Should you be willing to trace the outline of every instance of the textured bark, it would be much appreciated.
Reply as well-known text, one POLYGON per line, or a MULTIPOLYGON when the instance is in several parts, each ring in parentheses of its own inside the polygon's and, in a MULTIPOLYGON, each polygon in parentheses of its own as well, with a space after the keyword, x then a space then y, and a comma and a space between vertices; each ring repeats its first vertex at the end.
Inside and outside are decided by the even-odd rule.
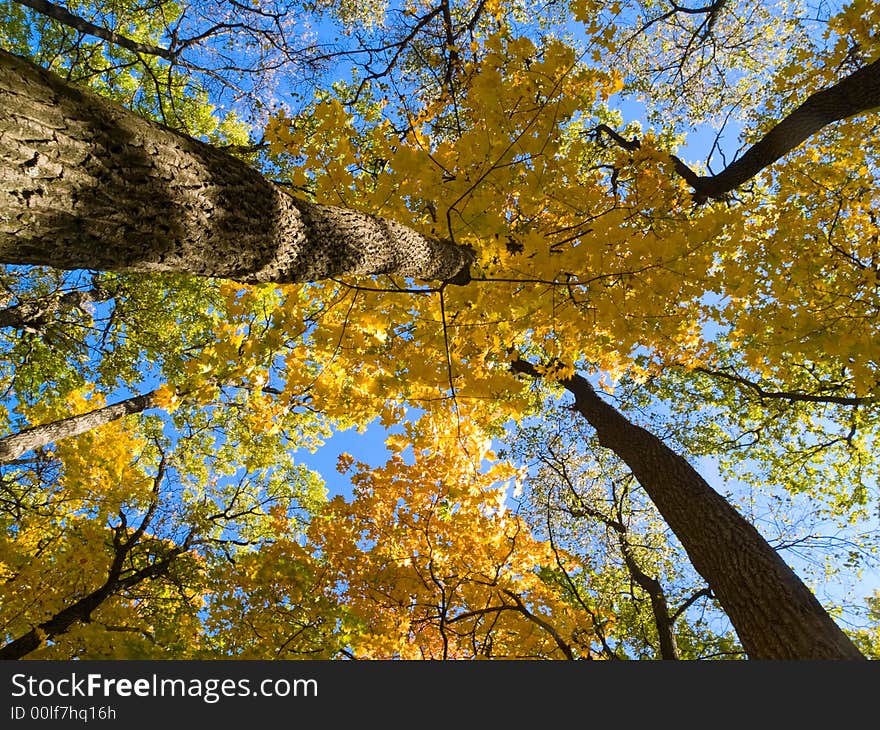
POLYGON ((236 158, 142 118, 9 53, 0 50, 0 263, 50 266, 56 268, 179 273, 232 279, 250 283, 286 283, 314 281, 344 275, 392 274, 426 280, 466 282, 473 255, 469 248, 424 236, 396 222, 358 212, 296 199, 236 158))
MULTIPOLYGON (((595 428, 600 443, 611 450, 626 463, 684 547, 695 569, 704 578, 731 621, 749 657, 753 659, 864 659, 861 653, 829 616, 812 593, 755 529, 683 459, 647 430, 634 424, 598 396, 588 380, 576 375, 559 382, 575 396, 574 408, 595 428)), ((537 377, 538 373, 530 363, 520 360, 513 364, 514 371, 537 377)))
POLYGON ((0 463, 6 463, 14 460, 26 452, 42 447, 59 440, 81 434, 130 414, 139 413, 151 407, 157 391, 152 391, 89 412, 21 430, 13 434, 0 438, 0 463))
POLYGON ((6 327, 29 332, 40 332, 48 322, 52 314, 57 308, 59 300, 38 300, 30 301, 4 308, 0 312, 0 327, 6 327))

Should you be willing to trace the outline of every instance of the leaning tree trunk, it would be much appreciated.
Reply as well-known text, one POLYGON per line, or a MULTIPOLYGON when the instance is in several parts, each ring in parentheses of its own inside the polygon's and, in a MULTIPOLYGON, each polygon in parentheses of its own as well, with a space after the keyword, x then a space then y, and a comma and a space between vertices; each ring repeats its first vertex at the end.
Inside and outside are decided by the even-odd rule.
POLYGON ((0 327, 7 327, 28 332, 39 332, 45 329, 60 311, 75 308, 85 312, 86 304, 105 301, 110 297, 109 293, 97 287, 90 290, 76 290, 64 293, 56 292, 48 296, 24 301, 19 304, 0 309, 0 327))
POLYGON ((176 550, 171 556, 136 570, 125 577, 121 577, 122 569, 114 563, 109 577, 103 585, 82 597, 17 638, 0 647, 0 660, 20 660, 39 648, 46 642, 66 633, 78 624, 89 623, 94 612, 107 600, 121 591, 131 588, 145 581, 152 580, 166 575, 172 562, 182 551, 176 550))
POLYGON ((151 391, 92 411, 24 429, 0 439, 0 464, 11 462, 28 451, 43 447, 58 440, 78 435, 131 414, 139 413, 151 407, 154 403, 157 391, 151 391))
MULTIPOLYGON (((699 175, 675 155, 670 155, 676 172, 693 188, 696 202, 723 197, 780 159, 823 128, 835 122, 859 115, 880 110, 880 58, 853 72, 832 85, 813 93, 800 105, 783 118, 738 158, 717 174, 706 176, 699 175)), ((641 142, 637 139, 627 140, 605 124, 599 124, 595 131, 607 134, 620 146, 631 151, 640 148, 641 142)))
MULTIPOLYGON (((755 659, 863 659, 862 654, 834 622, 811 592, 750 523, 746 520, 683 459, 647 430, 634 424, 598 396, 588 380, 576 375, 559 382, 575 396, 574 408, 585 417, 596 431, 600 444, 611 450, 626 463, 684 547, 695 569, 705 579, 732 623, 749 657, 755 659)), ((539 372, 529 363, 520 359, 512 365, 515 371, 537 377, 539 372)))
POLYGON ((391 274, 427 280, 466 281, 472 254, 468 248, 422 235, 398 223, 363 213, 297 200, 234 157, 147 120, 0 49, 0 263, 121 271, 176 272, 256 283, 287 283, 312 281, 348 274, 391 274))
POLYGON ((813 93, 798 107, 781 120, 763 137, 748 149, 743 155, 717 174, 710 176, 698 176, 677 158, 673 157, 677 171, 694 189, 697 196, 704 199, 721 197, 753 177, 829 124, 880 108, 880 58, 872 63, 855 71, 831 86, 813 93))
MULTIPOLYGON (((0 660, 13 660, 22 659, 48 641, 67 632, 76 625, 90 622, 93 613, 108 599, 143 582, 157 579, 167 575, 172 564, 188 547, 188 542, 183 546, 174 547, 163 557, 138 568, 131 568, 131 550, 144 534, 155 513, 157 494, 154 490, 154 500, 139 528, 128 531, 128 539, 122 540, 120 532, 125 530, 125 522, 116 528, 113 539, 114 555, 106 580, 100 587, 81 597, 17 638, 0 647, 0 660)), ((164 461, 155 480, 157 485, 164 477, 164 461)))
POLYGON ((658 638, 660 655, 663 660, 679 660, 680 656, 674 629, 675 621, 670 612, 665 592, 659 580, 645 573, 636 560, 625 532, 618 533, 618 540, 625 564, 632 580, 648 594, 658 638))

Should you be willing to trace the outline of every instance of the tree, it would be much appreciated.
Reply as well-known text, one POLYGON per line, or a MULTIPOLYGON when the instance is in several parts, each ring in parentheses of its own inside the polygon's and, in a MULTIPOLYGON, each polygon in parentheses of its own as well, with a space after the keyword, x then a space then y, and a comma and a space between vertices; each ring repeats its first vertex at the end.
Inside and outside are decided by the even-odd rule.
POLYGON ((142 394, 95 410, 88 413, 72 416, 53 422, 32 427, 0 439, 0 463, 14 460, 26 452, 44 447, 60 439, 75 436, 130 414, 142 412, 154 405, 156 392, 142 394))
MULTIPOLYGON (((233 6, 211 0, 197 0, 187 3, 126 1, 111 5, 74 2, 61 5, 43 0, 8 0, 2 8, 8 50, 32 53, 39 64, 63 70, 68 79, 99 85, 114 98, 146 116, 157 118, 171 128, 207 133, 213 125, 205 107, 209 95, 215 102, 224 97, 236 100, 246 116, 259 108, 276 83, 273 77, 282 68, 306 74, 321 63, 322 50, 309 41, 296 4, 285 1, 266 3, 255 9, 244 3, 233 6)), ((234 121, 234 113, 224 121, 234 121)))
MULTIPOLYGON (((315 475, 296 465, 259 433, 247 433, 246 424, 229 424, 226 434, 235 444, 216 442, 203 415, 178 422, 182 433, 170 443, 154 419, 116 420, 60 442, 54 452, 4 471, 0 515, 3 572, 0 656, 6 659, 96 657, 125 658, 215 658, 228 656, 232 647, 248 644, 253 657, 329 656, 337 652, 342 639, 336 633, 345 610, 320 592, 314 560, 302 552, 286 562, 279 560, 302 533, 304 517, 323 501, 323 486, 315 475), (269 581, 252 579, 260 570, 283 579, 291 601, 297 586, 303 592, 294 609, 282 614, 280 602, 267 620, 261 595, 269 581), (280 632, 298 623, 298 634, 283 645, 255 644, 252 629, 280 632), (250 461, 240 464, 242 451, 250 461)), ((68 409, 89 407, 82 395, 68 409)))
MULTIPOLYGON (((676 171, 694 190, 695 199, 699 201, 725 196, 797 147, 829 124, 875 110, 880 104, 880 59, 858 69, 829 87, 813 93, 799 106, 791 112, 732 163, 716 174, 709 176, 699 176, 675 155, 671 157, 676 171)), ((626 149, 633 150, 639 147, 639 140, 626 141, 607 127, 600 125, 599 129, 609 134, 626 149)))
MULTIPOLYGON (((705 579, 736 628, 740 640, 750 656, 783 659, 805 658, 824 659, 861 658, 859 651, 831 619, 808 589, 753 527, 740 515, 683 459, 645 429, 633 424, 601 399, 587 380, 577 375, 560 380, 563 386, 575 395, 574 407, 595 429, 601 445, 612 450, 625 462, 684 546, 694 567, 705 579)), ((513 363, 515 371, 534 376, 540 372, 527 361, 518 360, 513 363)))
MULTIPOLYGON (((363 424, 379 414, 390 425, 413 403, 440 420, 451 403, 459 431, 471 420, 491 436, 541 403, 509 371, 510 351, 519 363, 562 360, 579 367, 644 380, 674 366, 691 385, 706 373, 725 385, 701 391, 718 410, 735 408, 734 386, 752 390, 763 401, 794 404, 784 424, 818 420, 811 434, 849 428, 843 448, 869 471, 870 435, 876 427, 875 362, 876 206, 876 147, 864 133, 877 94, 873 4, 855 3, 830 18, 824 38, 795 28, 807 44, 772 69, 749 76, 749 89, 771 89, 753 109, 747 151, 718 175, 702 175, 684 162, 674 146, 702 85, 683 76, 700 43, 717 50, 748 47, 728 40, 749 34, 750 24, 727 3, 633 19, 635 36, 600 16, 620 14, 619 4, 573 2, 570 9, 597 50, 591 58, 558 37, 538 38, 504 18, 502 4, 426 7, 398 28, 402 41, 382 46, 390 61, 363 78, 322 91, 302 113, 277 113, 268 121, 264 162, 275 183, 234 157, 143 120, 6 54, 0 92, 16 102, 3 105, 1 155, 11 171, 0 194, 0 257, 12 264, 191 274, 280 287, 261 336, 242 342, 236 302, 262 298, 249 286, 226 289, 224 306, 233 321, 216 325, 217 342, 185 362, 163 393, 166 407, 181 393, 200 392, 195 407, 229 383, 258 392, 247 404, 268 415, 292 400, 325 417, 363 424), (677 51, 683 102, 669 101, 670 119, 654 134, 624 126, 609 102, 614 94, 643 85, 600 63, 603 49, 636 49, 623 70, 639 71, 643 39, 690 15, 677 51), (384 95, 398 79, 399 63, 416 76, 393 107, 384 95), (100 152, 79 181, 67 165, 88 159, 88 149, 100 152), (792 126, 808 144, 794 149, 776 139, 792 126), (273 382, 273 363, 284 360, 283 382, 273 382), (41 242, 50 237, 64 243, 49 253, 41 242), (291 314, 278 304, 295 292, 291 314), (68 128, 57 110, 82 123, 68 128), (822 59, 808 74, 805 59, 822 59), (810 155, 823 163, 813 176, 810 155), (256 358, 265 377, 245 362, 256 358)), ((648 491, 733 621, 750 656, 859 656, 815 599, 751 526, 658 438, 624 419, 568 368, 540 373, 578 389, 577 405, 648 491), (747 574, 736 569, 734 540, 720 553, 702 530, 711 514, 747 543, 755 562, 776 577, 754 601, 770 612, 758 617, 737 596, 747 574), (788 602, 805 610, 803 623, 787 617, 788 602), (767 630, 773 615, 790 635, 767 630), (677 491, 664 489, 663 475, 676 477, 677 491), (823 636, 812 648, 803 631, 823 636)), ((851 514, 866 504, 848 472, 834 471, 828 489, 851 514)), ((806 442, 798 447, 805 459, 831 459, 832 446, 806 442)), ((728 114, 743 104, 730 93, 728 114)), ((97 23, 86 31, 103 38, 97 23)))
POLYGON ((576 564, 590 567, 575 574, 558 568, 557 579, 573 593, 615 619, 607 623, 601 641, 601 655, 609 659, 636 659, 661 658, 665 660, 740 657, 744 653, 703 579, 692 570, 686 555, 648 497, 644 496, 633 476, 612 452, 600 446, 585 419, 572 419, 569 405, 549 403, 541 419, 529 419, 512 439, 510 455, 524 462, 523 488, 517 499, 516 511, 537 535, 547 539, 552 549, 565 551, 576 564))
POLYGON ((394 274, 429 279, 452 279, 469 265, 470 254, 462 248, 422 236, 391 221, 295 199, 233 157, 159 127, 73 87, 30 64, 4 52, 2 81, 4 144, 0 156, 17 177, 4 180, 2 258, 8 263, 123 271, 176 271, 257 283, 310 281, 346 274, 394 274), (53 255, 38 241, 54 239, 53 255), (68 127, 64 119, 78 120, 68 127))
POLYGON ((340 471, 353 470, 354 496, 348 502, 337 496, 311 524, 310 541, 327 560, 332 573, 343 586, 340 598, 365 630, 356 636, 348 650, 353 658, 392 659, 534 658, 591 659, 600 625, 614 621, 585 602, 572 602, 565 587, 554 582, 545 573, 549 565, 572 563, 562 554, 552 555, 547 542, 534 539, 527 525, 507 508, 509 480, 519 478, 513 466, 495 460, 482 433, 457 426, 452 413, 444 425, 441 418, 419 421, 402 434, 389 437, 390 460, 376 470, 345 455, 340 460, 340 471))

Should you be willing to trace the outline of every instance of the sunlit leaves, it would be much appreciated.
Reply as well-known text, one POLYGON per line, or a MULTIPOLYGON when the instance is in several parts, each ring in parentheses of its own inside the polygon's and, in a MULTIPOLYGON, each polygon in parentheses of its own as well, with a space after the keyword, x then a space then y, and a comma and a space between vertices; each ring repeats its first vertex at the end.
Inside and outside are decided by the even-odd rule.
MULTIPOLYGON (((688 8, 652 2, 572 2, 563 28, 549 9, 532 19, 524 5, 494 1, 440 5, 318 4, 318 10, 343 19, 350 38, 386 37, 360 69, 268 119, 264 153, 249 158, 296 195, 379 214, 473 249, 476 261, 466 286, 377 277, 279 287, 139 276, 7 271, 2 306, 39 303, 39 314, 6 329, 3 422, 10 429, 44 423, 115 400, 118 393, 156 391, 150 411, 36 451, 3 471, 4 632, 19 635, 106 579, 122 514, 134 524, 159 503, 135 564, 186 547, 162 579, 114 592, 87 626, 77 626, 40 656, 122 656, 371 657, 585 657, 610 640, 632 656, 650 655, 654 642, 644 599, 619 597, 633 574, 608 556, 620 536, 589 521, 543 474, 533 475, 526 515, 513 514, 511 498, 524 473, 491 453, 491 439, 546 404, 547 390, 530 389, 509 372, 512 356, 531 357, 546 381, 589 370, 605 388, 667 428, 664 437, 756 490, 780 487, 835 524, 867 517, 875 497, 878 279, 877 131, 871 116, 829 127, 723 200, 698 204, 671 156, 701 120, 741 123, 743 142, 755 141, 808 94, 877 56, 876 4, 854 1, 817 31, 796 20, 796 8, 735 1, 688 8), (393 457, 381 468, 344 458, 355 495, 325 504, 323 483, 297 463, 296 449, 315 449, 333 428, 365 427, 376 419, 394 432, 386 442, 393 457), (540 505, 559 511, 539 534, 540 505), (87 306, 66 294, 101 290, 87 306), (635 92, 646 106, 643 119, 630 103, 635 92)), ((113 99, 212 142, 246 143, 248 129, 183 76, 148 58, 131 74, 123 51, 86 40, 69 59, 70 31, 5 4, 2 42, 87 81, 113 99), (144 73, 164 80, 145 87, 144 73)), ((633 531, 644 568, 669 582, 679 605, 697 588, 647 504, 607 499, 607 492, 629 478, 612 463, 574 453, 566 457, 590 482, 578 495, 633 531)), ((159 43, 163 25, 134 3, 116 3, 120 25, 130 37, 159 43)), ((710 644, 732 652, 729 636, 693 621, 682 634, 686 654, 697 657, 710 644)), ((781 536, 794 518, 780 507, 781 536)))
POLYGON ((448 417, 421 421, 402 436, 390 437, 391 459, 377 470, 345 459, 340 469, 353 469, 354 497, 349 502, 334 498, 313 522, 310 537, 335 571, 345 605, 367 630, 351 640, 350 652, 357 658, 570 658, 590 655, 593 617, 543 576, 545 569, 571 563, 567 555, 553 551, 548 543, 535 540, 522 520, 507 508, 519 472, 503 462, 483 464, 483 459, 492 459, 486 438, 463 423, 459 427, 448 417))

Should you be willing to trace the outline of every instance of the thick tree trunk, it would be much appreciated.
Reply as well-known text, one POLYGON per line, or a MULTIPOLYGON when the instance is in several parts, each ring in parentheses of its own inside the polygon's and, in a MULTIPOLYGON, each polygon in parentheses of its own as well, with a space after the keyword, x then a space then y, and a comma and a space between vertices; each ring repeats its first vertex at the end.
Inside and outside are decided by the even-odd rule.
POLYGON ((466 281, 473 254, 467 248, 424 236, 396 222, 345 209, 314 204, 291 196, 230 155, 144 119, 0 49, 0 263, 46 265, 54 268, 186 273, 256 283, 285 283, 313 281, 349 274, 392 274, 426 280, 466 281))
MULTIPOLYGON (((749 657, 753 659, 863 659, 861 653, 829 616, 812 593, 755 529, 683 459, 647 430, 634 424, 598 396, 588 380, 576 375, 559 382, 575 396, 574 408, 590 422, 603 446, 612 450, 626 463, 686 550, 694 567, 706 581, 730 619, 749 657)), ((520 360, 513 364, 514 371, 535 376, 539 374, 530 363, 520 360)))
POLYGON ((130 414, 139 413, 151 407, 157 391, 152 391, 89 412, 21 430, 13 434, 0 438, 0 464, 12 461, 28 451, 43 447, 58 440, 78 435, 130 414))

